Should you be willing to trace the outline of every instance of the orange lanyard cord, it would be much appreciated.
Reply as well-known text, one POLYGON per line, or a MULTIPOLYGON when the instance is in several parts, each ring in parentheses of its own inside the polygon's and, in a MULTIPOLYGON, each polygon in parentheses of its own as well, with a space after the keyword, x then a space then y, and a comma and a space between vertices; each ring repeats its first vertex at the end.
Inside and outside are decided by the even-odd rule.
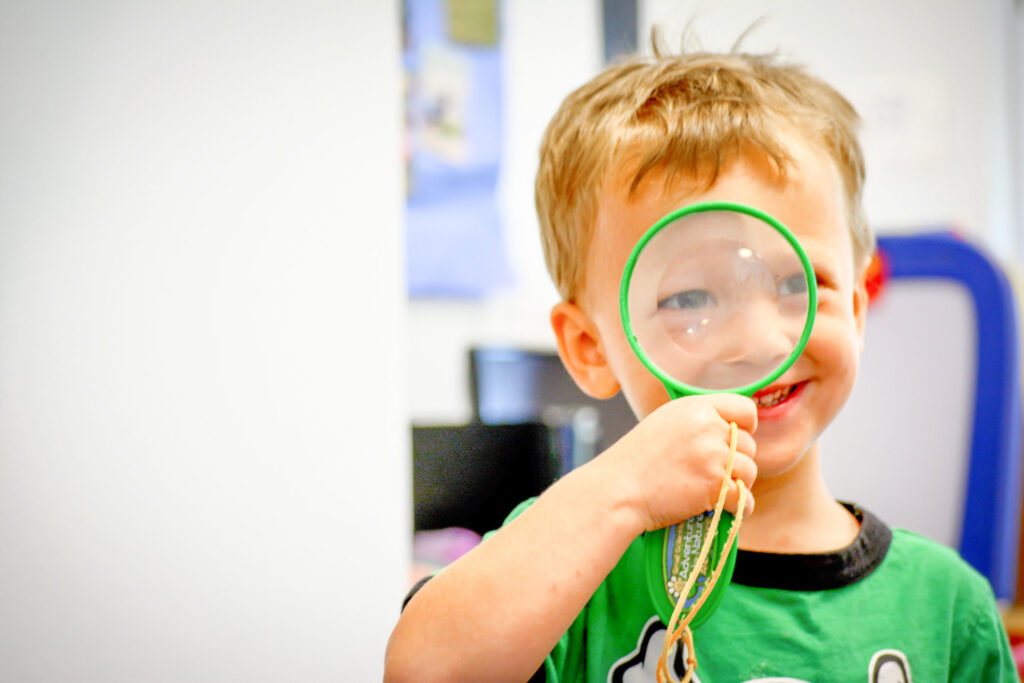
POLYGON ((657 683, 688 683, 697 665, 692 635, 689 625, 713 590, 715 585, 725 566, 739 530, 748 494, 745 484, 741 480, 736 481, 739 492, 737 511, 716 568, 697 601, 684 619, 680 623, 679 618, 688 596, 702 569, 715 539, 729 486, 738 440, 738 426, 730 422, 730 451, 722 484, 709 529, 703 543, 697 560, 692 569, 669 621, 666 636, 656 670, 657 683), (686 644, 688 653, 686 674, 681 681, 674 681, 668 666, 668 654, 681 639, 686 644))

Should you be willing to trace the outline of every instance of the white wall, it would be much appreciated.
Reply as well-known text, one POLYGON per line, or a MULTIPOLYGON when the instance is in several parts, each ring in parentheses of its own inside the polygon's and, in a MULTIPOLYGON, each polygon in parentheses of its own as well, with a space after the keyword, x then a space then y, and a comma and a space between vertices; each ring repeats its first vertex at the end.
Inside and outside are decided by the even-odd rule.
POLYGON ((43 681, 308 681, 380 679, 384 645, 406 583, 409 523, 407 419, 400 399, 405 324, 401 278, 399 21, 397 3, 296 2, 5 2, 0 9, 0 679, 43 681))
POLYGON ((864 118, 863 140, 867 162, 866 211, 877 230, 908 230, 921 225, 955 225, 966 234, 979 238, 1010 258, 1016 246, 1011 210, 1010 88, 1012 0, 991 0, 946 2, 866 0, 858 3, 833 3, 804 0, 727 0, 723 2, 678 2, 674 0, 641 0, 643 25, 660 24, 668 36, 680 35, 689 20, 708 49, 729 49, 745 28, 762 19, 742 46, 753 51, 776 51, 809 67, 849 97, 864 118))
POLYGON ((1006 23, 1011 47, 1008 93, 1011 98, 1010 117, 1012 144, 1008 146, 1012 151, 1012 168, 1016 183, 1015 190, 1010 192, 1015 209, 1015 231, 1018 236, 1017 253, 1017 263, 1024 262, 1024 3, 1017 1, 1014 5, 1014 17, 1006 23))

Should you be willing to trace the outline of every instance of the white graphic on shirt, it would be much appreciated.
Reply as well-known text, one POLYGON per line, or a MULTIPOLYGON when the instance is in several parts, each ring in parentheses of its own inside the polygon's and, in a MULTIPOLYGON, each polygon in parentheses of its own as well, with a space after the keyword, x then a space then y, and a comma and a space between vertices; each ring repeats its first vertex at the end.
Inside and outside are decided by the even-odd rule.
MULTIPOLYGON (((658 616, 652 616, 641 630, 636 647, 632 652, 616 661, 611 668, 607 679, 607 683, 656 683, 656 668, 667 629, 658 616)), ((905 655, 898 650, 886 649, 874 653, 868 668, 868 683, 912 683, 909 664, 905 655)), ((669 659, 676 679, 681 679, 686 672, 686 647, 681 641, 670 653, 669 659)), ((810 683, 802 679, 778 676, 750 679, 743 683, 810 683)), ((700 683, 699 675, 695 672, 691 679, 693 683, 700 683)))
POLYGON ((912 683, 910 666, 905 655, 897 650, 887 649, 875 653, 869 665, 868 671, 869 677, 869 683, 912 683))
MULTIPOLYGON (((635 650, 614 663, 608 675, 608 683, 657 683, 656 670, 667 628, 657 616, 652 616, 642 629, 635 650)), ((681 641, 670 653, 669 659, 676 679, 680 679, 685 674, 686 647, 681 641)), ((694 683, 700 683, 699 676, 695 673, 690 680, 694 683)))

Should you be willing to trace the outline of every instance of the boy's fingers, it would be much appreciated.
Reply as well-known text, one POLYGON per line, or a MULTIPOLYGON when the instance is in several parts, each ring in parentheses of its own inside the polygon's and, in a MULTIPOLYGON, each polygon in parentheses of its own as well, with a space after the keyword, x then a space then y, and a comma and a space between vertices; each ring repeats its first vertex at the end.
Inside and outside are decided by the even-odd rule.
MULTIPOLYGON (((756 442, 753 436, 749 432, 739 429, 737 435, 737 452, 752 458, 756 459, 756 442)), ((727 441, 731 438, 731 434, 726 437, 727 441)))
MULTIPOLYGON (((725 503, 724 509, 729 512, 736 514, 739 501, 739 487, 735 480, 731 482, 725 503)), ((744 511, 744 518, 753 513, 754 509, 754 498, 748 487, 747 490, 744 511)))
POLYGON ((737 394, 726 393, 710 394, 709 399, 721 417, 728 422, 735 422, 740 429, 753 434, 757 427, 757 406, 751 398, 737 394))
POLYGON ((742 480, 748 489, 752 487, 757 475, 757 466, 753 459, 739 452, 738 452, 734 459, 731 478, 735 480, 742 480))

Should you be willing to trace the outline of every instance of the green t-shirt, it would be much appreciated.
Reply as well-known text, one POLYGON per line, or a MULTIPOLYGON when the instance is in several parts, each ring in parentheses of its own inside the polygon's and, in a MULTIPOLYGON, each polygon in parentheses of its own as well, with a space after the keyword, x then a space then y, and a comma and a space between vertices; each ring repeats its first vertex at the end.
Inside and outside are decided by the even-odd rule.
MULTIPOLYGON (((698 663, 693 682, 705 683, 831 681, 885 683, 952 681, 1019 681, 989 583, 951 550, 906 530, 891 530, 874 516, 850 506, 863 524, 855 542, 839 552, 814 555, 786 555, 739 551, 733 580, 715 614, 693 632, 698 663)), ((563 682, 641 683, 653 680, 666 629, 647 588, 642 565, 642 544, 639 539, 632 544, 546 660, 536 679, 563 682)), ((684 673, 684 658, 680 651, 675 658, 677 678, 684 673)))

